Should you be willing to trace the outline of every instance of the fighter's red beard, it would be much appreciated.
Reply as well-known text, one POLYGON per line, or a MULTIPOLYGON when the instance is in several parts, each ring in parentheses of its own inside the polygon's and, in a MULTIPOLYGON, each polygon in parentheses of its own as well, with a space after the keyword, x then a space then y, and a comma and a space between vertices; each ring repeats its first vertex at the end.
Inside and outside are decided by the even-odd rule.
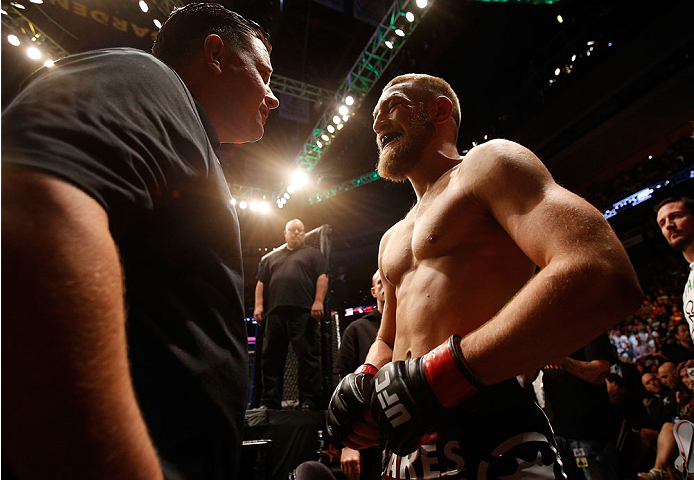
POLYGON ((435 131, 434 121, 425 112, 417 111, 413 114, 412 122, 406 134, 392 141, 383 148, 378 144, 379 154, 377 169, 379 176, 397 182, 407 180, 407 175, 422 159, 425 150, 435 131))

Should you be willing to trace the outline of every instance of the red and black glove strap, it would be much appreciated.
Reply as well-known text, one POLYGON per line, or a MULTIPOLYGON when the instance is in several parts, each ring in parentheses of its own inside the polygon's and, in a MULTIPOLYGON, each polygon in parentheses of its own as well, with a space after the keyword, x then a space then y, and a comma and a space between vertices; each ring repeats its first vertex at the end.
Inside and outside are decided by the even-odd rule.
POLYGON ((483 386, 469 369, 466 364, 461 350, 459 346, 461 337, 453 334, 449 339, 422 357, 423 368, 428 382, 435 396, 445 408, 456 406, 475 395, 483 386))
POLYGON ((355 374, 358 373, 366 373, 374 375, 378 372, 378 369, 373 365, 366 363, 357 368, 354 372, 355 374))

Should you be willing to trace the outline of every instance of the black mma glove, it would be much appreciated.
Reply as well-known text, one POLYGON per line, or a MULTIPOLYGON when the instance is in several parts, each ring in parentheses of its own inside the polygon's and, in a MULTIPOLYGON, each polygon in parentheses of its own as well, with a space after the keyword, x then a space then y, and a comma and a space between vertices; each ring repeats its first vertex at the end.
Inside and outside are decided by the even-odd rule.
POLYGON ((378 370, 375 366, 368 364, 363 364, 352 373, 345 376, 336 387, 329 404, 327 414, 327 430, 331 438, 331 443, 338 449, 344 447, 343 443, 352 431, 353 425, 364 420, 364 415, 369 409, 371 400, 373 379, 378 370))
POLYGON ((374 379, 373 385, 374 389, 371 404, 371 412, 386 443, 386 448, 401 456, 408 455, 418 448, 422 437, 437 420, 442 409, 459 405, 476 394, 482 386, 466 366, 459 345, 460 337, 454 334, 445 342, 422 357, 389 363, 380 369, 374 379))

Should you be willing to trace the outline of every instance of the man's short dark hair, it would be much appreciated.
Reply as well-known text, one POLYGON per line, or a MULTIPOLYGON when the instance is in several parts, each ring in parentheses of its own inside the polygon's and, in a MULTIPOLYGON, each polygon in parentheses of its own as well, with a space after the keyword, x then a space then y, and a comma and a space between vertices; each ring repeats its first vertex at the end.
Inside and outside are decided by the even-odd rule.
POLYGON ((687 197, 681 196, 683 197, 671 197, 664 199, 657 204, 654 208, 654 212, 657 213, 664 205, 675 202, 682 202, 684 206, 689 212, 692 215, 694 215, 694 199, 687 197))
POLYGON ((180 8, 175 9, 169 16, 160 30, 152 48, 152 54, 170 66, 183 62, 189 55, 202 47, 205 39, 208 35, 215 34, 221 38, 227 47, 234 49, 250 49, 252 39, 257 38, 261 40, 270 54, 271 46, 268 33, 256 23, 216 3, 192 3, 180 8))

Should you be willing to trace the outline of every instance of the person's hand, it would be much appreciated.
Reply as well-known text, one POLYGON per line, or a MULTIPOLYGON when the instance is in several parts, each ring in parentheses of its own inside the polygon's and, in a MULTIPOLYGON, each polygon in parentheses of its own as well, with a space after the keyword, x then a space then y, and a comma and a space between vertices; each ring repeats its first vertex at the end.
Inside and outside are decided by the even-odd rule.
POLYGON ((378 371, 374 377, 371 404, 371 414, 376 421, 381 434, 386 441, 386 448, 401 456, 406 456, 419 447, 421 438, 440 416, 441 410, 458 405, 476 394, 482 385, 474 377, 465 365, 459 344, 460 337, 455 335, 422 357, 388 363, 378 371))
POLYGON ((342 471, 349 480, 359 480, 362 469, 362 463, 360 451, 345 447, 341 451, 340 461, 341 469, 342 471))
POLYGON ((323 302, 315 301, 312 306, 311 309, 311 317, 319 321, 323 319, 324 315, 324 306, 323 302))
POLYGON ((377 369, 373 365, 364 364, 354 372, 344 377, 337 386, 330 400, 327 413, 327 430, 331 438, 331 443, 337 448, 347 446, 356 450, 378 444, 380 436, 377 428, 370 416, 369 407, 371 402, 372 382, 377 369))
POLYGON ((253 316, 256 322, 259 324, 264 320, 265 315, 264 308, 261 306, 256 306, 254 310, 253 316))

